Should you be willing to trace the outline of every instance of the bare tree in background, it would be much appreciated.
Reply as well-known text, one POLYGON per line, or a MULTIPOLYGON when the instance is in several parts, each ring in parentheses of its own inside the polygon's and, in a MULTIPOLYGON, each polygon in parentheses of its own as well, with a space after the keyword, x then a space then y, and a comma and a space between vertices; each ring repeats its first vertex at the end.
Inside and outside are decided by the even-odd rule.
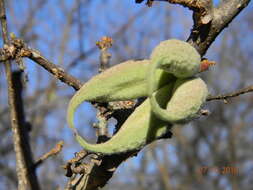
MULTIPOLYGON (((104 186, 113 175, 112 179, 105 189, 167 189, 251 189, 253 172, 252 147, 252 108, 253 100, 252 94, 240 95, 252 91, 252 40, 252 7, 249 0, 221 0, 217 6, 210 0, 191 1, 187 0, 163 0, 166 2, 147 1, 149 8, 142 4, 135 4, 134 0, 122 2, 114 0, 109 2, 91 0, 61 1, 36 0, 16 1, 11 0, 7 1, 0 0, 0 14, 3 44, 0 54, 0 130, 2 137, 0 144, 0 173, 0 187, 6 189, 97 189, 104 186), (185 39, 197 49, 200 54, 216 61, 217 65, 210 71, 206 72, 204 76, 213 95, 228 92, 224 94, 209 97, 207 104, 211 114, 208 118, 193 122, 184 127, 178 126, 173 128, 173 138, 166 141, 159 141, 150 145, 142 151, 137 153, 135 158, 127 160, 122 167, 118 168, 122 162, 134 155, 130 153, 100 157, 93 155, 85 159, 85 152, 81 151, 66 125, 65 112, 67 104, 74 91, 69 89, 78 90, 85 81, 100 70, 125 60, 147 58, 153 47, 161 41, 169 38, 185 39), (110 36, 114 43, 106 49, 99 49, 95 44, 103 36, 110 36), (187 9, 172 4, 178 4, 191 9, 187 9), (228 169, 238 169, 234 173, 228 169), (193 11, 193 20, 189 15, 193 11), (209 48, 215 39, 214 45, 209 48), (10 35, 9 31, 16 35, 10 35)), ((78 126, 99 126, 94 117, 96 113, 95 109, 86 105, 85 109, 77 114, 86 116, 85 121, 79 121, 78 126), (91 110, 91 114, 87 114, 87 109, 91 110)), ((113 115, 119 126, 131 112, 131 107, 113 115)), ((101 129, 97 129, 98 141, 103 141, 108 132, 104 133, 101 129)), ((94 104, 98 111, 102 114, 108 106, 94 104)), ((94 139, 93 131, 85 127, 85 134, 94 139)))

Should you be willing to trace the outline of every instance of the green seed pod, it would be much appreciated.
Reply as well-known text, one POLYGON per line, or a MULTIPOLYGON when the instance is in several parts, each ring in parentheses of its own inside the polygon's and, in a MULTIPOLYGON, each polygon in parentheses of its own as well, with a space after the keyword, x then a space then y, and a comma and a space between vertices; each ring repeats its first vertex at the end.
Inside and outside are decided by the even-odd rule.
POLYGON ((205 101, 207 96, 208 91, 205 83, 199 78, 191 78, 200 71, 201 60, 200 56, 196 50, 189 44, 185 42, 177 40, 168 40, 160 43, 153 51, 151 56, 150 75, 149 73, 148 91, 151 103, 152 110, 156 115, 159 119, 172 123, 185 122, 190 120, 195 117, 202 105, 205 101), (156 100, 153 94, 159 88, 155 79, 155 73, 158 68, 160 68, 174 75, 179 78, 176 83, 174 89, 173 94, 169 102, 168 101, 167 109, 163 109, 158 105, 156 100))
POLYGON ((157 101, 153 94, 150 99, 152 110, 152 111, 159 119, 172 123, 182 123, 187 122, 197 117, 198 113, 201 107, 205 102, 208 94, 208 90, 206 85, 204 81, 200 78, 188 78, 186 79, 178 79, 176 82, 174 87, 172 96, 167 105, 167 109, 162 109, 157 102, 157 101))
POLYGON ((193 76, 199 72, 200 70, 200 66, 201 58, 199 54, 194 47, 192 47, 189 43, 182 41, 174 39, 170 40, 163 41, 157 46, 156 46, 152 52, 151 57, 151 62, 154 67, 160 68, 174 75, 178 78, 184 78, 193 76))
POLYGON ((188 43, 177 40, 168 40, 159 44, 152 53, 151 58, 151 63, 147 60, 139 61, 128 61, 113 67, 94 77, 90 80, 74 95, 69 104, 67 118, 69 126, 74 130, 74 114, 77 107, 84 101, 109 102, 109 101, 128 100, 148 96, 149 98, 140 105, 130 116, 125 122, 120 129, 109 141, 99 144, 90 144, 75 131, 76 138, 80 145, 84 147, 87 151, 108 154, 114 154, 139 149, 157 139, 166 133, 168 129, 168 124, 188 121, 195 117, 202 105, 205 101, 208 93, 206 85, 200 78, 193 77, 200 69, 200 56, 196 50, 188 43))
MULTIPOLYGON (((168 123, 162 121, 156 118, 154 114, 151 111, 150 101, 147 99, 138 107, 136 109, 129 117, 121 127, 119 131, 108 141, 100 144, 89 144, 87 141, 77 134, 76 133, 76 138, 80 145, 86 150, 90 152, 93 152, 105 154, 112 154, 125 152, 134 150, 138 150, 162 136, 169 130, 168 123)), ((166 106, 168 100, 171 95, 172 83, 159 89, 157 93, 154 93, 154 96, 160 106, 166 106)))
MULTIPOLYGON (((142 61, 128 61, 115 66, 94 77, 82 86, 82 87, 72 98, 69 104, 67 114, 67 119, 69 124, 71 128, 74 128, 73 120, 75 111, 80 104, 84 101, 108 102, 113 101, 134 99, 147 96, 147 76, 150 63, 147 59, 142 61)), ((159 87, 163 86, 169 83, 174 80, 173 76, 161 70, 157 70, 154 75, 154 79, 159 87)))
MULTIPOLYGON (((134 99, 147 96, 147 76, 150 63, 148 60, 136 61, 130 60, 117 65, 95 76, 85 83, 80 90, 78 90, 71 100, 70 105, 74 102, 74 104, 78 104, 84 101, 106 102, 113 101, 134 99)), ((155 73, 154 80, 158 83, 158 87, 164 86, 164 85, 169 83, 174 77, 167 73, 161 70, 157 70, 155 73)))
MULTIPOLYGON (((142 61, 128 61, 121 64, 115 66, 94 77, 86 83, 83 86, 72 98, 69 104, 67 114, 67 120, 70 127, 74 130, 74 114, 78 106, 84 101, 88 101, 105 102, 121 100, 128 100, 147 96, 147 78, 150 62, 146 60, 142 61)), ((157 69, 154 75, 155 80, 159 87, 172 83, 173 84, 175 80, 174 76, 159 69, 157 69)), ((79 136, 75 130, 77 141, 87 150, 93 151, 89 148, 97 146, 95 145, 91 145, 79 136)), ((106 144, 110 144, 108 150, 104 150, 104 154, 107 151, 113 151, 109 148, 114 145, 110 145, 111 140, 106 144)), ((137 121, 139 116, 141 119, 141 114, 139 112, 138 117, 135 118, 133 123, 137 121)), ((143 108, 146 113, 141 113, 146 115, 149 108, 143 108)), ((122 143, 121 148, 123 149, 124 145, 122 143)), ((96 148, 92 150, 96 153, 96 148)), ((130 124, 124 124, 127 125, 132 125, 132 121, 130 124)), ((148 125, 143 121, 146 127, 148 125)), ((118 132, 119 134, 123 134, 122 132, 118 132)), ((118 139, 118 137, 112 137, 118 139)), ((124 140, 127 137, 123 137, 124 140)), ((125 134, 121 136, 125 136, 125 134)), ((135 137, 139 137, 138 135, 135 137)))

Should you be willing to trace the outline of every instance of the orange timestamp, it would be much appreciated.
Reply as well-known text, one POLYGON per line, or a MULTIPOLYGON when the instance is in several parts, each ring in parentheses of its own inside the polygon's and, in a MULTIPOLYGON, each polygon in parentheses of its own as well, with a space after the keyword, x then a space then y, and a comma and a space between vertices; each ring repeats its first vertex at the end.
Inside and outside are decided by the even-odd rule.
POLYGON ((214 166, 203 166, 199 168, 199 172, 203 175, 205 175, 209 173, 209 172, 211 173, 215 173, 223 175, 227 175, 229 174, 233 175, 237 175, 239 174, 239 170, 238 167, 230 166, 224 166, 220 167, 214 166))

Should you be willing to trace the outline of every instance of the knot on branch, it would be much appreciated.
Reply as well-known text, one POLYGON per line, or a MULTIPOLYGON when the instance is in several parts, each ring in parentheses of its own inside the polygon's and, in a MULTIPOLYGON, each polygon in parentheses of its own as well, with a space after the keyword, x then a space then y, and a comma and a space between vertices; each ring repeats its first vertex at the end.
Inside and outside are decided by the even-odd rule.
POLYGON ((11 39, 9 44, 4 44, 3 48, 0 49, 0 62, 3 62, 9 60, 13 60, 18 59, 22 57, 27 56, 26 54, 27 54, 25 50, 27 47, 23 40, 15 37, 14 34, 11 34, 11 39))

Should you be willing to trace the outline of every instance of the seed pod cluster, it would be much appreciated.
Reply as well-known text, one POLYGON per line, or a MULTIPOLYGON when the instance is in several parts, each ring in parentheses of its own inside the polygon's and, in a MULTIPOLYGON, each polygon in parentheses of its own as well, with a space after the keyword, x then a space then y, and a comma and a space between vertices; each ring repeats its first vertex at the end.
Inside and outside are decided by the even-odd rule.
POLYGON ((90 144, 84 139, 74 130, 77 141, 86 151, 107 154, 113 154, 135 150, 139 149, 164 135, 170 129, 166 126, 176 123, 189 121, 197 116, 199 110, 205 101, 207 96, 208 91, 206 85, 203 80, 194 76, 199 72, 200 66, 200 56, 194 48, 189 44, 185 42, 177 40, 168 40, 160 43, 153 51, 150 60, 136 61, 130 60, 115 66, 95 76, 86 83, 83 86, 73 97, 70 102, 67 113, 67 120, 70 127, 74 129, 74 114, 77 108, 83 101, 100 102, 106 102, 124 100, 130 100, 142 97, 148 97, 129 117, 121 127, 119 131, 109 140, 100 144, 90 144))

